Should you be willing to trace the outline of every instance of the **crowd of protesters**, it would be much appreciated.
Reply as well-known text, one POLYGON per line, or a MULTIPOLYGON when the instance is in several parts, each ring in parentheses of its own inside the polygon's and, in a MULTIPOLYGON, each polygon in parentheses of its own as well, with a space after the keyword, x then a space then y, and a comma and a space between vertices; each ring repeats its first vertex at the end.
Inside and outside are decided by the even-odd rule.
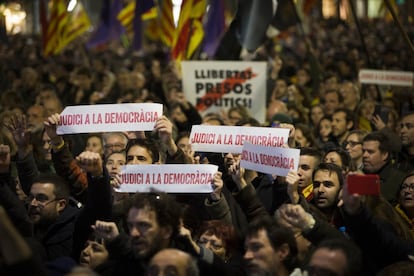
MULTIPOLYGON (((9 36, 9 43, 0 44, 0 123, 0 275, 339 275, 411 275, 414 265, 414 88, 362 85, 358 81, 358 71, 363 68, 387 70, 414 71, 414 57, 393 23, 382 19, 368 20, 362 24, 366 50, 362 45, 356 28, 346 22, 331 19, 311 23, 306 40, 293 27, 277 39, 269 40, 251 56, 255 60, 266 61, 268 65, 267 91, 260 91, 266 99, 266 124, 261 123, 245 107, 236 106, 223 113, 201 115, 186 98, 181 85, 182 73, 178 64, 170 61, 165 48, 155 44, 146 44, 144 54, 133 54, 116 42, 101 49, 87 49, 75 44, 59 55, 45 58, 41 54, 41 41, 37 36, 9 36), (189 140, 192 125, 215 125, 281 127, 289 128, 289 147, 300 149, 299 168, 284 177, 247 170, 240 166, 240 153, 194 153, 189 140), (112 132, 75 135, 58 135, 56 129, 60 119, 59 115, 66 106, 120 103, 155 103, 164 104, 164 115, 158 119, 152 132, 112 132), (210 163, 220 166, 212 182, 213 192, 209 194, 169 194, 158 191, 132 194, 115 192, 119 186, 121 166, 132 164, 199 164, 210 163), (379 195, 349 194, 347 175, 377 174, 381 181, 379 195)), ((412 36, 414 28, 406 30, 412 36)))

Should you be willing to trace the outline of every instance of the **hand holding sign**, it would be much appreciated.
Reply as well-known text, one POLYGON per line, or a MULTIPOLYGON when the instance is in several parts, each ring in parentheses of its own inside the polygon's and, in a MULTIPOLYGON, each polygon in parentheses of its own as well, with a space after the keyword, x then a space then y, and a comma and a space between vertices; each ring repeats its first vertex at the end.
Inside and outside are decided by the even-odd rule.
POLYGON ((177 151, 178 150, 173 138, 173 124, 166 116, 162 116, 157 120, 155 124, 154 131, 158 132, 158 134, 162 142, 166 144, 168 152, 170 155, 174 155, 177 151))
POLYGON ((289 134, 288 143, 289 147, 293 148, 295 147, 295 143, 294 139, 295 135, 295 128, 293 124, 283 123, 282 122, 279 126, 279 128, 282 128, 289 129, 289 134))
POLYGON ((116 175, 111 176, 110 181, 111 186, 116 189, 119 189, 121 184, 121 178, 120 174, 116 174, 116 175))
POLYGON ((222 172, 218 172, 214 174, 213 182, 212 187, 213 187, 213 191, 210 195, 213 200, 219 200, 221 197, 222 189, 223 187, 222 172))
POLYGON ((292 170, 290 171, 289 171, 286 177, 286 181, 288 185, 287 188, 287 192, 290 198, 290 199, 293 204, 297 204, 299 201, 299 192, 298 194, 299 180, 300 178, 297 172, 298 171, 292 170))
MULTIPOLYGON (((243 189, 243 188, 247 186, 247 183, 244 177, 245 171, 245 169, 240 166, 240 160, 237 160, 234 164, 230 165, 229 169, 228 170, 231 175, 232 179, 236 184, 239 191, 243 189)), ((230 187, 229 190, 232 190, 230 187)))
POLYGON ((60 114, 56 113, 48 117, 46 121, 44 123, 46 133, 49 137, 54 145, 59 145, 63 142, 63 138, 57 134, 57 126, 59 125, 60 119, 60 114))

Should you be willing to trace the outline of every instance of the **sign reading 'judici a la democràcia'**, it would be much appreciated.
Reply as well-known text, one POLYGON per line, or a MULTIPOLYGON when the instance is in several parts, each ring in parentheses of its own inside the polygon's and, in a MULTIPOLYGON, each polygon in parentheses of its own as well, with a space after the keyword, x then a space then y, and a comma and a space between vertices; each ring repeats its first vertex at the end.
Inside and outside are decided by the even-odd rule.
POLYGON ((367 69, 361 69, 359 72, 359 79, 362 84, 371 84, 388 85, 399 86, 414 87, 414 72, 402 71, 381 70, 367 69))
POLYGON ((244 168, 253 170, 269 174, 275 174, 281 176, 286 176, 290 170, 297 171, 298 167, 300 153, 300 149, 294 149, 279 147, 270 147, 266 146, 256 145, 246 142, 243 146, 241 157, 241 161, 240 166, 244 168))
POLYGON ((245 141, 255 144, 274 147, 279 147, 288 142, 289 129, 284 128, 262 127, 224 126, 200 125, 193 125, 190 135, 190 143, 193 151, 216 152, 220 153, 224 152, 237 153, 241 153, 245 141))
POLYGON ((88 133, 95 132, 139 131, 153 130, 156 121, 162 116, 163 108, 163 104, 149 103, 128 103, 124 104, 112 104, 90 105, 70 106, 66 107, 60 115, 60 121, 57 130, 58 134, 88 133))
POLYGON ((153 189, 169 193, 210 193, 213 191, 212 186, 214 175, 218 170, 218 166, 207 164, 155 164, 151 165, 126 165, 121 167, 121 184, 119 189, 116 190, 119 192, 126 192, 130 193, 141 192, 149 192, 153 189))

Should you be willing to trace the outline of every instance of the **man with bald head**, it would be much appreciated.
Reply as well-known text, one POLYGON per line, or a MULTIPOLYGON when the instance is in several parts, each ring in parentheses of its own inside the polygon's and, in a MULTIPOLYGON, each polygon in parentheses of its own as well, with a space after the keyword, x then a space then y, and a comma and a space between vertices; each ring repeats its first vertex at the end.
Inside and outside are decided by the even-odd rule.
POLYGON ((149 276, 174 275, 181 276, 198 276, 199 274, 198 268, 195 260, 187 253, 180 250, 171 248, 167 248, 160 251, 152 257, 146 275, 149 276))

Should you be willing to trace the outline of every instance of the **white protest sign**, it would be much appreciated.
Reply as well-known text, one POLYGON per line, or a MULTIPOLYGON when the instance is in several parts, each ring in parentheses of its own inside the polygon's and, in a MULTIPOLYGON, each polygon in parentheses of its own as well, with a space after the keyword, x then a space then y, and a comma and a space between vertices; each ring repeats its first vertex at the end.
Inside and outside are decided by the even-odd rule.
POLYGON ((91 105, 70 106, 66 107, 60 115, 60 122, 57 128, 57 134, 89 133, 94 132, 107 132, 130 131, 140 131, 153 130, 156 120, 163 115, 163 105, 154 103, 127 103, 125 104, 113 104, 91 105))
POLYGON ((254 145, 250 143, 245 143, 243 147, 241 158, 241 167, 252 170, 269 174, 275 174, 281 176, 286 176, 290 170, 297 171, 299 162, 300 150, 298 149, 282 148, 261 146, 259 145, 254 145))
POLYGON ((257 144, 265 146, 278 147, 288 142, 289 129, 284 128, 237 126, 224 126, 202 125, 193 125, 190 135, 190 143, 193 151, 197 151, 208 152, 241 153, 242 151, 244 141, 248 141, 253 144, 257 144))
POLYGON ((152 165, 126 165, 121 167, 121 179, 122 183, 119 189, 116 190, 119 192, 126 192, 130 193, 141 192, 149 192, 153 189, 169 193, 211 193, 214 175, 218 170, 218 166, 206 164, 166 164, 160 165, 154 164, 152 165))
POLYGON ((225 61, 182 61, 182 75, 183 91, 188 101, 195 105, 201 115, 212 112, 218 113, 223 110, 225 111, 232 107, 240 105, 246 107, 250 112, 252 116, 264 124, 265 118, 266 94, 266 81, 267 75, 266 66, 266 62, 225 61))
POLYGON ((375 70, 367 69, 363 69, 359 71, 359 79, 361 83, 373 84, 384 85, 405 86, 412 87, 414 84, 414 73, 412 72, 397 71, 375 70))

